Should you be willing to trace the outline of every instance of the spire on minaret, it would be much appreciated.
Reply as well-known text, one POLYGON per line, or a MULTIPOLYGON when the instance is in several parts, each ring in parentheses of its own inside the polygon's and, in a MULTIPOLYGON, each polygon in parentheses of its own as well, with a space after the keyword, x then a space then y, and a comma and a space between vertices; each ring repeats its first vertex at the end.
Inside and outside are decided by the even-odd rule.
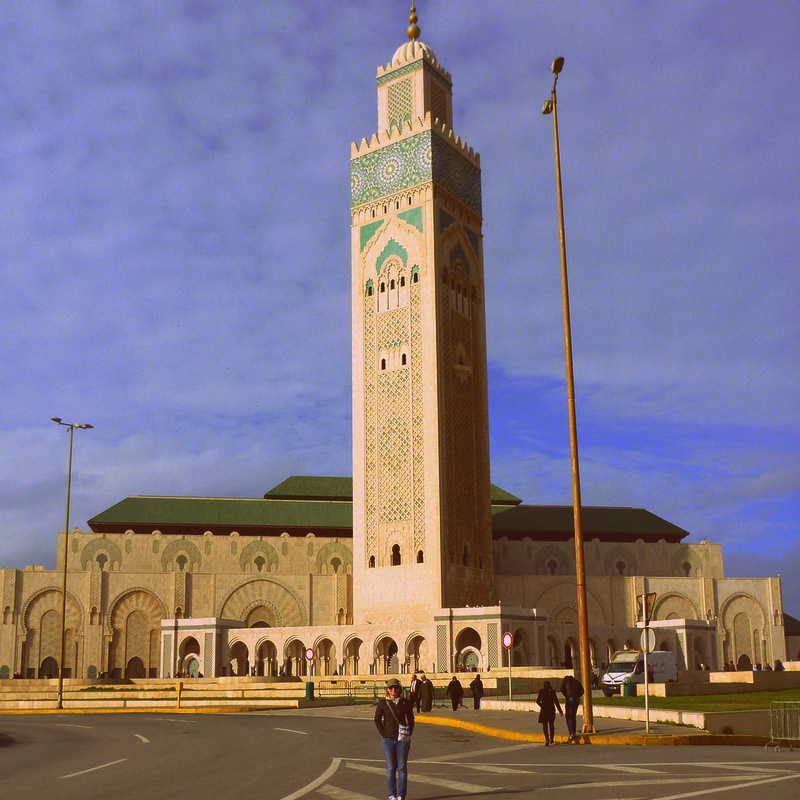
POLYGON ((407 35, 412 42, 419 38, 420 34, 420 27, 416 24, 418 20, 416 13, 415 3, 412 1, 411 8, 411 12, 409 18, 409 22, 410 24, 407 30, 407 35))

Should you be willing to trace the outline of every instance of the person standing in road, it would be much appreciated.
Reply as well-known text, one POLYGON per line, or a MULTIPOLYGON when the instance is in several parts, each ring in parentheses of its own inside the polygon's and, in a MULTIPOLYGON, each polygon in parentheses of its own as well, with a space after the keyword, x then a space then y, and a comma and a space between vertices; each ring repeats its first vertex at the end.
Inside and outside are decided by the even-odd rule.
POLYGON ((415 721, 412 704, 408 699, 402 696, 402 687, 398 678, 392 678, 387 681, 385 697, 378 701, 374 718, 375 725, 383 740, 383 749, 387 767, 387 779, 389 800, 404 800, 407 788, 407 760, 415 721))
POLYGON ((462 703, 461 703, 464 693, 463 686, 457 678, 455 675, 448 685, 445 696, 450 698, 452 706, 452 710, 455 712, 462 703))
POLYGON ((567 741, 570 742, 576 738, 576 716, 580 700, 584 693, 584 689, 580 681, 572 675, 566 675, 561 682, 560 690, 565 700, 565 704, 564 711, 569 735, 567 741))
POLYGON ((409 691, 409 699, 415 708, 418 714, 420 711, 420 681, 417 676, 416 672, 412 674, 409 691))
POLYGON ((480 701, 484 694, 484 688, 479 674, 477 674, 470 684, 470 688, 472 692, 474 710, 480 710, 480 701))
POLYGON ((554 740, 554 724, 556 709, 561 716, 564 716, 556 693, 549 681, 544 681, 543 685, 537 695, 536 702, 540 707, 540 712, 537 720, 542 724, 545 738, 545 746, 549 746, 554 740))
POLYGON ((434 700, 434 687, 431 681, 427 677, 425 673, 421 670, 420 675, 420 696, 421 712, 431 712, 434 700))

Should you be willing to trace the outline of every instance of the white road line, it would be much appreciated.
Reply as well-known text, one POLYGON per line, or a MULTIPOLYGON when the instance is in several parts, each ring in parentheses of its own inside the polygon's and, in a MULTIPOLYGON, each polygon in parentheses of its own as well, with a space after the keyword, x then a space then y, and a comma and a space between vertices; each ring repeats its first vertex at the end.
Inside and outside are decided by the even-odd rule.
MULTIPOLYGON (((444 766, 455 766, 464 769, 469 769, 475 771, 479 771, 496 774, 535 774, 536 770, 532 769, 512 768, 506 766, 481 764, 462 764, 459 762, 445 761, 428 761, 425 763, 433 763, 444 766)), ((413 763, 420 763, 416 758, 413 763)))
MULTIPOLYGON (((478 750, 455 754, 451 754, 446 757, 449 759, 457 759, 474 758, 493 754, 510 752, 525 749, 530 749, 534 746, 530 743, 526 743, 478 750)), ((430 763, 437 762, 443 757, 439 756, 433 756, 425 758, 413 758, 414 763, 430 763)))
POLYGON ((654 798, 654 800, 682 800, 686 798, 702 796, 724 791, 728 792, 733 790, 763 785, 764 784, 791 779, 797 779, 800 775, 794 774, 779 777, 775 777, 733 785, 675 795, 654 798))
POLYGON ((325 784, 317 789, 317 792, 337 800, 378 800, 375 797, 354 792, 351 790, 346 790, 333 786, 329 784, 325 784))
POLYGON ((56 726, 65 727, 69 727, 87 729, 92 729, 93 726, 82 725, 66 723, 55 723, 56 726))
POLYGON ((301 735, 308 735, 308 732, 297 730, 278 727, 277 726, 274 730, 293 733, 301 735))
POLYGON ((310 783, 293 793, 284 797, 280 800, 295 800, 303 796, 316 789, 327 782, 327 780, 335 774, 341 762, 340 758, 334 758, 329 768, 316 779, 310 783))
POLYGON ((127 758, 123 758, 115 761, 110 762, 77 772, 65 775, 59 777, 63 779, 70 778, 89 773, 95 771, 127 761, 127 758))
POLYGON ((140 734, 134 734, 135 737, 139 739, 144 743, 149 743, 149 739, 144 736, 140 734))
MULTIPOLYGON (((418 783, 445 788, 464 793, 475 794, 485 792, 496 792, 504 787, 490 787, 474 784, 431 777, 429 776, 420 777, 409 773, 408 778, 409 783, 418 783)), ((386 771, 385 767, 372 767, 362 764, 348 762, 347 767, 352 769, 385 775, 386 771)))
POLYGON ((659 770, 622 765, 616 765, 594 764, 593 768, 620 772, 634 774, 659 774, 664 772, 659 770))

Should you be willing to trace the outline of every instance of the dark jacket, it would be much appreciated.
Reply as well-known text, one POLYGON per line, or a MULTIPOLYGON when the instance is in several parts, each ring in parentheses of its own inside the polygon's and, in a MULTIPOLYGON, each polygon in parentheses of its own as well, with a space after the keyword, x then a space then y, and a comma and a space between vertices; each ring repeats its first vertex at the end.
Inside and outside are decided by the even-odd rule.
POLYGON ((377 705, 374 719, 377 730, 385 738, 398 739, 398 723, 409 725, 409 731, 413 732, 415 721, 412 703, 408 698, 400 697, 395 704, 387 698, 381 698, 377 705))
POLYGON ((561 714, 562 710, 555 690, 551 687, 547 688, 543 687, 538 693, 537 697, 535 702, 540 706, 540 711, 538 719, 539 722, 549 722, 555 720, 556 710, 561 714))
POLYGON ((579 698, 583 696, 584 692, 582 684, 573 675, 566 675, 561 682, 560 690, 565 699, 569 697, 579 698))
POLYGON ((470 684, 470 687, 472 691, 472 697, 482 698, 484 694, 484 687, 482 681, 478 675, 470 684))
POLYGON ((460 701, 464 694, 463 686, 458 679, 454 677, 448 685, 445 696, 454 700, 458 700, 460 701))

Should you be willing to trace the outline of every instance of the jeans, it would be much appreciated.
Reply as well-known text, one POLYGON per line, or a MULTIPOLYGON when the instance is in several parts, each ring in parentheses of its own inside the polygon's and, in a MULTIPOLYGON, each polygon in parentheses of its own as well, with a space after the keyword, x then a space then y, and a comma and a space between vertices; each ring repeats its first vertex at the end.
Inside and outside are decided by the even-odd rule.
POLYGON ((407 760, 410 747, 410 741, 400 741, 396 739, 383 737, 383 748, 387 766, 387 775, 388 793, 390 797, 405 798, 407 786, 407 760))
POLYGON ((576 716, 578 708, 580 704, 581 697, 566 697, 564 713, 569 735, 574 736, 576 732, 576 716))

